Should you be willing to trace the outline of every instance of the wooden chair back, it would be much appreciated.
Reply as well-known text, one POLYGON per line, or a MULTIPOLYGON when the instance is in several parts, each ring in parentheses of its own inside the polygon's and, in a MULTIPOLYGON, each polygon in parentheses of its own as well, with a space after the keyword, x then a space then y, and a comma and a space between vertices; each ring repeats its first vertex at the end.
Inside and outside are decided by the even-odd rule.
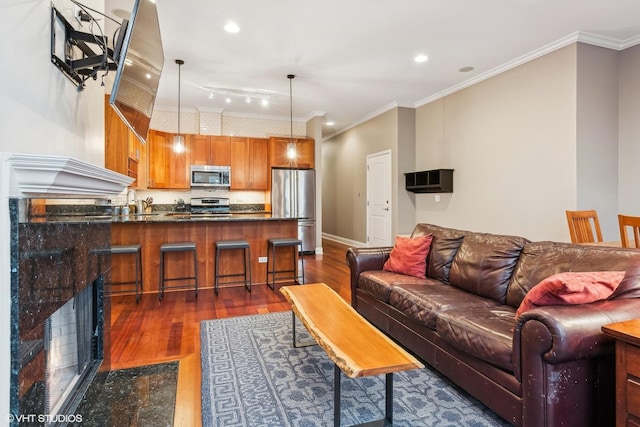
POLYGON ((596 210, 584 210, 582 211, 566 211, 566 214, 572 243, 585 243, 602 242, 603 240, 596 210))
POLYGON ((627 248, 631 247, 640 248, 640 217, 634 216, 618 215, 619 226, 620 230, 621 244, 622 247, 627 248), (634 241, 632 242, 629 241, 627 231, 627 227, 632 227, 634 241), (632 247, 631 243, 635 244, 632 247))

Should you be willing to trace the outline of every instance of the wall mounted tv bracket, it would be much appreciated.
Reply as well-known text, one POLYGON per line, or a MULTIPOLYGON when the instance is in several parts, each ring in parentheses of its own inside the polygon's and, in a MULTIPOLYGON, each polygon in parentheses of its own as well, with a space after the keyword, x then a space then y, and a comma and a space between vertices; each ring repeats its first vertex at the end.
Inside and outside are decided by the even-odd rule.
POLYGON ((51 62, 77 86, 78 92, 84 89, 86 80, 90 78, 96 79, 99 71, 116 70, 117 64, 114 59, 114 51, 108 47, 108 37, 77 31, 71 25, 57 9, 52 6, 51 21, 51 62), (101 51, 96 53, 90 45, 96 45, 101 51), (77 55, 78 59, 73 58, 77 55))

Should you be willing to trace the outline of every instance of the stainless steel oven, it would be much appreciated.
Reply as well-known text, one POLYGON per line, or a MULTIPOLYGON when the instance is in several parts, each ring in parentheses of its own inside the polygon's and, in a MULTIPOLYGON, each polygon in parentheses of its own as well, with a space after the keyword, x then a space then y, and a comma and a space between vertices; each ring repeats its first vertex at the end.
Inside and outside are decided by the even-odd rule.
POLYGON ((190 184, 192 188, 230 188, 230 180, 231 170, 230 166, 219 166, 197 165, 192 165, 190 172, 190 184))

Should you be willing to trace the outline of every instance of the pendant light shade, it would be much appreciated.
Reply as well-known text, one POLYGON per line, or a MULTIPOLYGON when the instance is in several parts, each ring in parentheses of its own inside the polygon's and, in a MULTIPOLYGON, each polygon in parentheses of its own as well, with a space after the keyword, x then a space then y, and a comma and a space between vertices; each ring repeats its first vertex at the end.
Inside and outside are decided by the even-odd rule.
POLYGON ((180 123, 180 115, 181 87, 181 67, 184 63, 184 61, 176 58, 175 62, 178 66, 178 106, 177 129, 177 135, 174 136, 173 143, 173 151, 177 153, 183 153, 185 150, 184 136, 181 134, 180 123))
POLYGON ((287 77, 290 83, 290 140, 287 147, 287 158, 294 161, 297 156, 296 147, 293 138, 293 123, 292 100, 292 80, 296 76, 292 74, 288 74, 287 77))

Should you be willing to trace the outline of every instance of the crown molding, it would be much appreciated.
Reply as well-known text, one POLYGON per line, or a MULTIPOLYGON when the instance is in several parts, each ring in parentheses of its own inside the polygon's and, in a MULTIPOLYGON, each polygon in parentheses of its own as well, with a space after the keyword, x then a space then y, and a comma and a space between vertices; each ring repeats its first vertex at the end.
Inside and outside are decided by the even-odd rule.
POLYGON ((469 79, 415 103, 415 108, 417 108, 471 86, 538 58, 576 42, 580 42, 596 46, 610 49, 620 51, 640 43, 640 36, 634 37, 623 41, 593 34, 586 32, 576 32, 548 44, 493 69, 469 79))

